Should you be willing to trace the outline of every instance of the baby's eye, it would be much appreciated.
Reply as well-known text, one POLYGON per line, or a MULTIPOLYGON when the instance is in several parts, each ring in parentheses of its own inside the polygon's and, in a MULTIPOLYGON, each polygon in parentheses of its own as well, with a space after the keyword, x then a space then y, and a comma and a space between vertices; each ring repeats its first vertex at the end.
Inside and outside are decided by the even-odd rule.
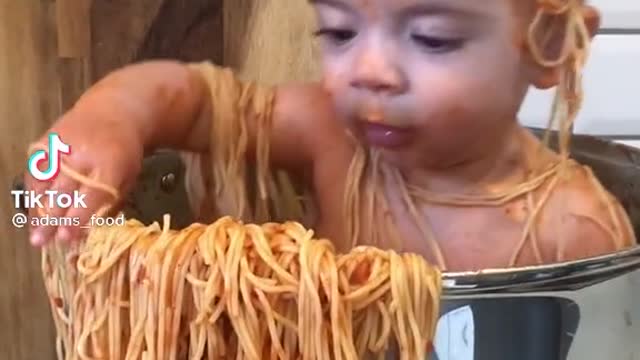
POLYGON ((411 34, 411 39, 415 42, 420 46, 431 52, 446 52, 450 51, 455 50, 461 47, 463 43, 463 39, 456 39, 435 37, 416 34, 411 34))
POLYGON ((346 43, 351 40, 356 36, 356 32, 352 30, 348 29, 330 28, 324 28, 316 31, 314 35, 317 37, 323 37, 335 44, 340 45, 346 43))

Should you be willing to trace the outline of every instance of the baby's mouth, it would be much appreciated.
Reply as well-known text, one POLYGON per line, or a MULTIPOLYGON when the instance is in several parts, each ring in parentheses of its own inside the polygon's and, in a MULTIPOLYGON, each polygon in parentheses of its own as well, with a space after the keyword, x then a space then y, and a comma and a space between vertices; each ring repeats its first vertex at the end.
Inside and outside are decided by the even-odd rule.
POLYGON ((399 117, 399 113, 393 111, 389 111, 379 104, 374 103, 366 105, 361 105, 357 114, 358 121, 383 125, 396 128, 408 128, 406 119, 399 117))
POLYGON ((382 148, 391 149, 395 149, 407 146, 411 143, 414 137, 415 131, 409 128, 386 125, 384 123, 365 120, 358 123, 364 137, 369 145, 382 148))

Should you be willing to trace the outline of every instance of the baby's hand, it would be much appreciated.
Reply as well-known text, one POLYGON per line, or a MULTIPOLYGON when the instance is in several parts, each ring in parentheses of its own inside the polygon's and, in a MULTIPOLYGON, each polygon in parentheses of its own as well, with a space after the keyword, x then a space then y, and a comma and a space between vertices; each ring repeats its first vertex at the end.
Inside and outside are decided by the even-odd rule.
MULTIPOLYGON (((29 206, 30 225, 34 225, 34 218, 47 216, 61 224, 65 221, 73 221, 60 226, 31 226, 30 242, 38 247, 54 239, 65 241, 79 239, 84 232, 82 226, 88 225, 93 215, 106 216, 98 212, 108 206, 113 210, 118 210, 119 202, 132 187, 140 171, 144 150, 143 139, 136 127, 135 112, 128 111, 123 107, 113 106, 114 102, 99 96, 80 100, 75 108, 60 118, 31 148, 48 149, 49 134, 57 133, 62 142, 70 146, 70 154, 60 154, 60 161, 65 168, 60 168, 56 177, 48 181, 36 180, 28 171, 25 177, 26 188, 38 194, 46 194, 40 198, 43 208, 29 206), (50 207, 46 190, 55 191, 59 194, 69 194, 73 198, 75 194, 84 200, 68 208, 50 207), (108 186, 99 189, 82 181, 65 169, 70 169, 95 182, 108 186), (109 187, 116 191, 108 191, 109 187)), ((49 161, 43 161, 38 168, 43 171, 47 166, 49 161)))
MULTIPOLYGON (((27 173, 26 180, 27 189, 43 194, 47 189, 73 195, 74 191, 83 196, 86 207, 63 209, 53 207, 46 209, 49 217, 75 221, 73 226, 51 227, 40 226, 32 228, 31 241, 34 245, 41 245, 55 238, 66 240, 80 239, 82 229, 75 224, 91 226, 100 224, 89 223, 93 215, 104 215, 100 210, 110 204, 112 212, 118 210, 122 201, 133 186, 140 172, 145 149, 168 148, 193 152, 206 152, 209 148, 209 130, 210 116, 200 116, 209 106, 210 95, 199 74, 180 62, 170 61, 151 61, 130 65, 113 72, 100 81, 84 94, 71 111, 67 112, 37 143, 40 149, 47 149, 49 134, 56 133, 64 143, 71 147, 71 154, 62 154, 62 163, 88 178, 91 182, 106 185, 106 189, 88 185, 87 181, 78 181, 78 176, 72 176, 63 167, 55 179, 47 182, 40 182, 27 173)), ((30 208, 30 216, 44 216, 30 208)))

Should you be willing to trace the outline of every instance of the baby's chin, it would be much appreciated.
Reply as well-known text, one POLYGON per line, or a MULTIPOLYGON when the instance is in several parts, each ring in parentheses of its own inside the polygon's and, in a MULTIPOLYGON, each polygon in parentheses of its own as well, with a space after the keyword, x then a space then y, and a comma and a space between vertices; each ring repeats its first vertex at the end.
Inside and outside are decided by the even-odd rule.
POLYGON ((395 168, 406 174, 419 170, 437 171, 440 169, 445 169, 451 166, 454 159, 452 156, 435 156, 435 154, 431 152, 426 152, 421 149, 413 147, 406 148, 398 148, 394 149, 376 148, 375 149, 380 155, 380 159, 386 164, 390 165, 395 168))
POLYGON ((397 148, 391 149, 378 147, 373 149, 380 154, 380 158, 384 163, 389 165, 400 170, 409 170, 418 168, 422 166, 419 160, 419 154, 416 153, 415 150, 408 148, 397 148))

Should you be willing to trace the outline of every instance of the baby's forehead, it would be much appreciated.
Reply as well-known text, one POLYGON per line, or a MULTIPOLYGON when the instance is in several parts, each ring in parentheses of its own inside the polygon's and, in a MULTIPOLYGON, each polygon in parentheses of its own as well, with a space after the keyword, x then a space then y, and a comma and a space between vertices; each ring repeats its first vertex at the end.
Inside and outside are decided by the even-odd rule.
POLYGON ((513 7, 525 9, 535 5, 538 0, 309 0, 312 4, 328 5, 333 7, 353 10, 365 13, 376 13, 380 15, 390 14, 394 12, 414 13, 435 13, 440 14, 444 13, 495 14, 499 13, 510 14, 513 7))

